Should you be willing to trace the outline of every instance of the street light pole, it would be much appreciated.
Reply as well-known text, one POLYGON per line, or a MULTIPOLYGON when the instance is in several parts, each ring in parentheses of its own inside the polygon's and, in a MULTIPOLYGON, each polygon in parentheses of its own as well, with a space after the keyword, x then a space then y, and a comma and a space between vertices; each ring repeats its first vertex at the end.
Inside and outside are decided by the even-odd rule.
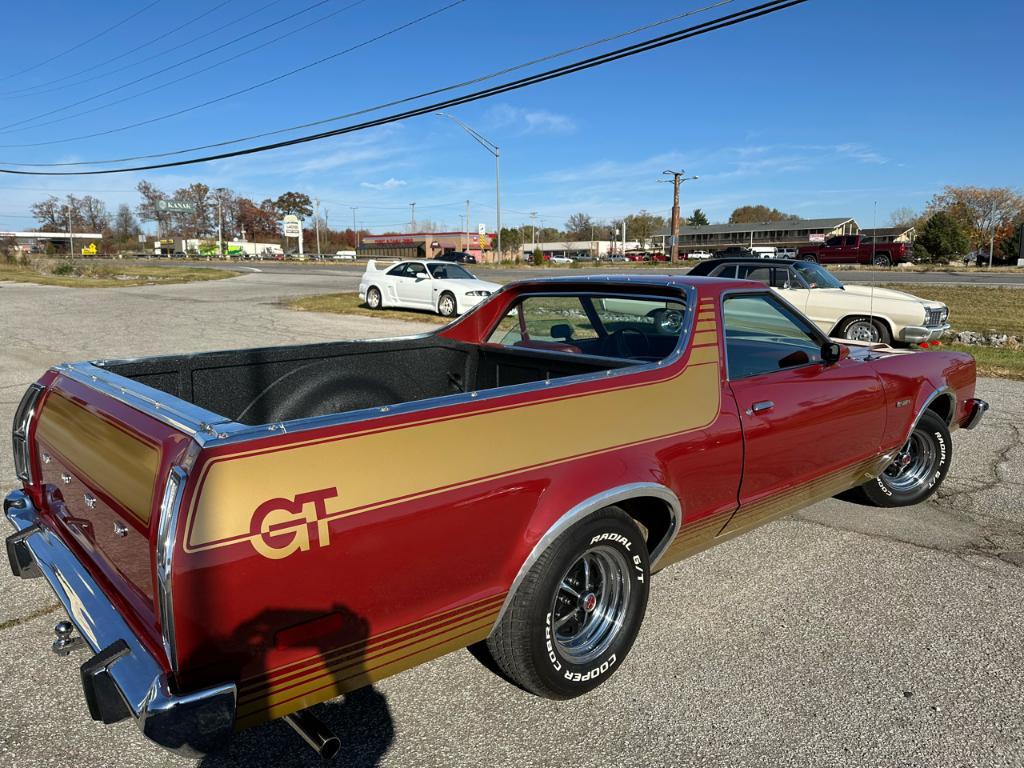
MULTIPOLYGON (((500 181, 500 148, 492 142, 485 138, 458 118, 444 112, 435 112, 436 115, 450 119, 462 128, 483 147, 495 157, 496 181, 496 219, 497 241, 497 254, 496 261, 500 259, 502 253, 501 232, 501 204, 500 181)), ((470 222, 467 214, 467 230, 470 226, 470 222)))
POLYGON ((357 228, 356 213, 359 207, 350 207, 352 211, 353 221, 353 230, 354 236, 355 246, 358 250, 359 244, 359 232, 357 228))
POLYGON ((416 227, 415 210, 416 202, 410 203, 411 209, 411 232, 415 232, 416 227))
MULTIPOLYGON (((689 180, 695 180, 699 178, 698 176, 684 178, 686 171, 672 171, 666 170, 662 174, 672 176, 673 190, 673 204, 671 218, 671 263, 678 261, 678 243, 680 220, 679 193, 679 187, 682 182, 689 180)), ((669 180, 659 180, 667 182, 669 180)))
POLYGON ((315 217, 314 221, 315 225, 317 249, 317 258, 318 260, 322 257, 319 220, 319 206, 320 202, 318 198, 315 201, 315 217))

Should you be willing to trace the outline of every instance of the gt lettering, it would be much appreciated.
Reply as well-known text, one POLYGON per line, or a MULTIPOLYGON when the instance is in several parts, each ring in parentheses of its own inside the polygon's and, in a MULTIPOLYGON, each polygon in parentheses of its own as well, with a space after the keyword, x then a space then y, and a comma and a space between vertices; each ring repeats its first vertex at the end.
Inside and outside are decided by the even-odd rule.
POLYGON ((298 551, 309 551, 311 544, 310 529, 315 527, 318 546, 325 547, 330 545, 326 505, 326 500, 338 496, 337 489, 333 487, 296 495, 294 499, 278 498, 270 499, 257 507, 250 522, 251 544, 259 554, 269 559, 283 559, 298 551))

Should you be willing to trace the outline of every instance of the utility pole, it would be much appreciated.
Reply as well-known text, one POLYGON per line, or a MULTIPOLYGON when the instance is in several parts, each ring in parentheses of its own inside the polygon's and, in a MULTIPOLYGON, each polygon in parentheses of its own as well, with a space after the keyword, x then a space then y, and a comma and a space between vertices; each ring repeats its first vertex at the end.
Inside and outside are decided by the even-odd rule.
POLYGON ((224 259, 223 236, 223 225, 222 204, 222 200, 220 196, 218 196, 218 253, 220 258, 224 259))
POLYGON ((71 210, 70 204, 66 206, 69 238, 69 259, 74 260, 73 226, 72 223, 71 210))
MULTIPOLYGON (((988 233, 988 268, 992 269, 992 253, 995 249, 995 204, 992 202, 992 212, 988 219, 992 226, 992 230, 988 233)), ((69 222, 71 219, 69 216, 69 222)))
POLYGON ((466 212, 465 217, 467 237, 466 236, 467 246, 467 251, 469 246, 471 225, 470 210, 470 200, 466 199, 466 212))
POLYGON ((410 203, 411 209, 411 232, 415 232, 416 228, 415 209, 416 202, 410 203))
POLYGON ((315 198, 315 225, 317 249, 317 259, 323 258, 322 257, 320 234, 320 227, 319 208, 320 202, 319 198, 315 198))
POLYGON ((358 248, 359 246, 359 232, 357 228, 356 215, 358 207, 353 207, 349 206, 352 212, 353 222, 353 228, 355 247, 358 248))
POLYGON ((672 177, 671 183, 673 184, 673 203, 671 215, 671 263, 678 261, 678 247, 680 218, 679 195, 679 187, 682 182, 689 180, 697 180, 699 176, 685 177, 685 171, 675 171, 665 170, 662 175, 668 175, 672 177))
POLYGON ((536 250, 536 223, 537 211, 531 211, 530 214, 532 227, 531 248, 531 255, 532 257, 532 252, 536 250))

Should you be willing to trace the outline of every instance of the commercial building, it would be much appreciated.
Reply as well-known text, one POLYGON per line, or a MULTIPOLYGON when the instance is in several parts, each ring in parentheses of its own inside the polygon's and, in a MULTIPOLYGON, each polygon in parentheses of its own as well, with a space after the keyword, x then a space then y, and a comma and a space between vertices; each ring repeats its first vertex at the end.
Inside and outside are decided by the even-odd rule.
POLYGON ((98 246, 103 237, 101 233, 87 233, 47 232, 6 232, 0 231, 0 240, 7 239, 14 239, 19 247, 26 252, 36 252, 45 251, 47 245, 51 245, 55 249, 66 253, 73 238, 76 255, 83 251, 103 250, 98 246), (89 247, 97 245, 96 249, 89 247))
POLYGON ((640 251, 640 243, 636 241, 628 241, 624 242, 616 240, 595 240, 593 241, 561 241, 526 243, 521 248, 522 258, 529 261, 534 251, 539 250, 547 257, 569 256, 575 259, 596 260, 607 258, 613 254, 621 254, 625 245, 625 253, 640 251))
POLYGON ((418 233, 396 233, 364 236, 357 250, 360 257, 379 257, 401 259, 429 259, 445 253, 456 252, 465 252, 471 254, 480 262, 495 261, 495 250, 493 245, 496 235, 482 232, 422 232, 418 233))
MULTIPOLYGON (((717 251, 730 246, 769 246, 794 248, 814 242, 822 242, 829 237, 839 235, 854 235, 859 233, 859 227, 854 218, 835 218, 798 219, 770 222, 731 224, 715 224, 700 226, 681 226, 679 232, 679 248, 681 253, 699 250, 717 251)), ((655 236, 655 242, 667 251, 671 245, 671 231, 667 229, 655 236)))
POLYGON ((873 238, 877 244, 897 242, 904 243, 912 243, 916 237, 916 228, 912 226, 900 226, 892 227, 860 229, 860 233, 865 239, 869 239, 873 238))

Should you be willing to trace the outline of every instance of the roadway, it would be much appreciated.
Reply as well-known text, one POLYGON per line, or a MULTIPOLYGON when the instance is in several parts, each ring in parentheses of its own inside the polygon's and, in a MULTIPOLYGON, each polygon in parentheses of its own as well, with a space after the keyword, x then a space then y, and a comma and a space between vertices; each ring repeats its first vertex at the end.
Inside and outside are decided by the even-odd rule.
MULTIPOLYGON (((859 283, 894 283, 1024 287, 1024 270, 1008 272, 972 271, 968 270, 951 272, 936 271, 918 272, 896 268, 889 270, 836 269, 836 274, 842 282, 859 283)), ((187 264, 191 266, 270 274, 316 275, 333 274, 357 278, 365 272, 365 263, 351 264, 262 261, 222 262, 191 261, 186 262, 153 259, 136 262, 147 265, 168 265, 187 264)), ((501 283, 540 276, 557 276, 618 273, 655 274, 686 274, 690 267, 660 267, 584 266, 577 268, 547 267, 543 268, 502 266, 468 265, 480 278, 501 283)))
MULTIPOLYGON (((457 652, 317 708, 317 712, 342 738, 341 766, 602 766, 1013 766, 1024 765, 1024 642, 1024 516, 1019 499, 1024 491, 1024 382, 983 379, 977 391, 993 408, 977 431, 954 433, 955 463, 941 491, 927 503, 901 510, 876 510, 831 499, 671 567, 654 579, 646 620, 633 651, 615 675, 589 696, 564 703, 537 699, 495 677, 466 652, 457 652)), ((54 362, 95 357, 130 356, 420 332, 434 325, 377 318, 293 312, 280 306, 281 297, 347 289, 356 273, 348 269, 271 266, 270 270, 223 281, 111 289, 75 289, 0 282, 0 321, 4 325, 5 364, 0 370, 0 423, 9 424, 24 388, 54 362)), ((57 659, 51 652, 52 626, 64 617, 43 582, 15 580, 4 567, 0 580, 0 760, 8 765, 151 768, 196 766, 145 741, 130 722, 107 726, 89 720, 78 675, 85 653, 57 659)), ((203 759, 201 767, 322 765, 287 726, 279 722, 241 733, 226 751, 203 759)), ((0 450, 0 490, 15 486, 10 450, 0 450)), ((494 445, 495 436, 481 436, 477 447, 494 445)))

